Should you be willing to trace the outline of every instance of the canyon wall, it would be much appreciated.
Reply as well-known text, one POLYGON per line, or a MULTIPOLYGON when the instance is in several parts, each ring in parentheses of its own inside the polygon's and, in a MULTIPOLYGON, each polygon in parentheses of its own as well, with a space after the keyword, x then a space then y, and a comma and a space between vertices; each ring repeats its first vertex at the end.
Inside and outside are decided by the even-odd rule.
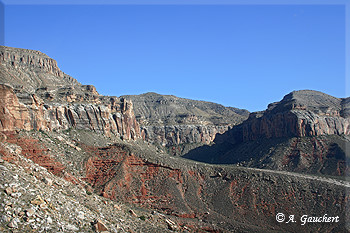
POLYGON ((1 79, 1 83, 12 84, 18 88, 22 88, 26 91, 33 92, 38 88, 43 87, 49 87, 56 88, 60 86, 78 86, 82 85, 78 81, 61 71, 57 65, 56 61, 45 54, 39 51, 0 46, 0 63, 1 67, 0 71, 1 79))
MULTIPOLYGON (((0 147, 1 163, 16 162, 24 158, 32 160, 55 175, 64 177, 82 190, 85 197, 94 192, 102 198, 107 198, 117 203, 130 203, 153 211, 147 217, 137 218, 131 209, 123 212, 132 214, 136 223, 143 221, 155 222, 154 215, 174 219, 168 225, 173 230, 196 232, 346 232, 349 220, 349 181, 340 179, 299 174, 313 169, 317 172, 327 170, 323 174, 335 176, 348 174, 346 156, 343 141, 348 142, 349 126, 349 99, 339 99, 319 92, 309 91, 291 92, 282 101, 270 105, 266 111, 259 113, 252 113, 247 121, 248 111, 201 101, 195 101, 149 93, 138 96, 111 97, 99 95, 94 86, 81 84, 58 69, 56 62, 40 52, 4 47, 0 47, 1 62, 0 67, 0 147), (254 168, 234 166, 211 165, 171 156, 152 146, 149 142, 163 146, 175 154, 185 153, 182 144, 203 144, 195 150, 209 158, 209 163, 217 155, 223 164, 233 160, 254 168), (300 220, 302 215, 321 217, 325 214, 339 218, 339 222, 302 224, 300 220), (294 214, 296 222, 288 224, 276 221, 277 213, 283 213, 288 217, 294 214), (122 141, 108 135, 131 139, 144 138, 147 142, 140 140, 122 141)), ((38 175, 36 169, 28 170, 28 176, 38 175)), ((75 194, 67 187, 72 201, 75 194)), ((60 189, 66 189, 58 184, 50 184, 60 189)), ((104 199, 105 208, 112 205, 104 199)), ((37 183, 42 182, 43 178, 38 176, 37 183)), ((11 218, 18 215, 13 211, 11 218)), ((18 222, 25 225, 24 219, 18 222)), ((6 190, 2 195, 10 194, 6 190)), ((20 167, 13 166, 14 171, 20 167)))
POLYGON ((21 96, 26 104, 19 102, 17 97, 12 88, 4 85, 0 85, 0 119, 1 123, 0 128, 1 131, 12 131, 20 129, 29 130, 42 130, 46 131, 57 130, 66 130, 72 128, 84 130, 91 130, 108 135, 113 134, 120 136, 126 139, 135 139, 140 137, 140 130, 133 112, 132 103, 125 100, 121 100, 119 108, 117 108, 111 104, 107 105, 83 103, 67 103, 65 104, 52 102, 46 103, 39 97, 34 94, 33 95, 27 94, 25 99, 21 96))
MULTIPOLYGON (((3 96, 2 98, 14 98, 21 111, 12 113, 16 120, 10 123, 8 118, 4 120, 3 130, 24 129, 49 130, 66 130, 72 127, 79 129, 94 130, 108 135, 113 134, 129 139, 134 139, 139 137, 164 149, 172 155, 181 155, 195 147, 213 142, 217 134, 222 134, 234 125, 239 124, 248 117, 249 111, 228 107, 213 103, 201 101, 197 101, 152 93, 148 93, 137 96, 128 96, 116 97, 100 96, 93 85, 82 85, 76 80, 60 70, 55 60, 38 51, 5 47, 0 46, 0 70, 2 89, 6 89, 7 97, 3 96)), ((11 109, 10 104, 5 101, 1 104, 3 109, 11 109)))
POLYGON ((216 136, 212 146, 202 147, 189 151, 184 157, 204 162, 212 163, 233 164, 241 166, 323 175, 328 175, 344 177, 349 173, 349 156, 346 151, 349 146, 350 138, 349 98, 338 98, 316 91, 302 90, 292 92, 284 97, 281 101, 270 104, 265 111, 251 113, 247 120, 223 133, 216 136))
POLYGON ((192 149, 202 145, 206 145, 212 143, 217 134, 222 134, 229 129, 245 120, 249 114, 247 110, 230 107, 226 107, 216 103, 186 99, 170 95, 162 95, 155 93, 146 93, 139 95, 133 95, 123 96, 124 98, 132 100, 135 106, 135 115, 139 122, 141 129, 141 135, 144 140, 163 148, 171 155, 182 155, 192 149))
POLYGON ((350 134, 350 119, 348 114, 349 104, 349 98, 341 99, 316 91, 303 90, 293 92, 285 96, 282 101, 276 103, 270 104, 267 110, 261 113, 252 113, 247 121, 242 124, 242 141, 254 140, 258 138, 294 137, 329 135, 346 135, 350 134))
POLYGON ((0 49, 0 107, 1 111, 0 116, 0 131, 11 131, 19 129, 30 130, 42 130, 46 131, 57 130, 66 130, 72 128, 84 130, 91 130, 108 135, 114 134, 125 139, 135 139, 140 137, 140 129, 133 112, 133 103, 122 98, 99 95, 94 86, 90 85, 83 85, 71 77, 63 73, 58 67, 56 61, 50 58, 41 52, 29 50, 12 48, 1 46, 0 49))

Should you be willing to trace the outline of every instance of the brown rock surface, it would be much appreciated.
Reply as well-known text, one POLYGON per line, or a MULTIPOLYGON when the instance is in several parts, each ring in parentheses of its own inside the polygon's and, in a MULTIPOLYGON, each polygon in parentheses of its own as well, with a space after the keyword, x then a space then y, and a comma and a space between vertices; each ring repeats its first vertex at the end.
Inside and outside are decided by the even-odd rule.
POLYGON ((50 58, 41 52, 29 50, 12 48, 1 46, 0 49, 0 121, 0 131, 11 131, 19 129, 30 130, 42 130, 46 131, 57 130, 65 130, 73 128, 85 130, 91 130, 109 135, 114 134, 122 137, 125 139, 135 139, 140 137, 140 129, 135 118, 131 102, 126 100, 115 97, 100 96, 93 85, 82 85, 74 79, 60 71, 55 60, 50 58))
POLYGON ((24 104, 18 102, 18 98, 10 87, 4 85, 0 85, 0 131, 11 131, 15 129, 22 129, 29 130, 31 129, 30 122, 29 112, 27 108, 26 108, 24 104))
POLYGON ((44 87, 49 87, 56 88, 60 86, 67 86, 65 85, 77 86, 81 85, 76 80, 62 72, 58 67, 56 61, 45 54, 41 52, 32 50, 23 49, 0 46, 0 62, 1 66, 0 71, 1 79, 1 83, 6 83, 14 85, 28 92, 34 92, 37 88, 44 87))
POLYGON ((265 112, 261 113, 252 113, 249 118, 243 125, 242 141, 254 140, 258 138, 271 138, 296 136, 300 137, 305 136, 330 135, 336 134, 337 135, 345 134, 346 135, 350 134, 350 119, 347 114, 348 104, 348 99, 344 99, 336 98, 320 92, 305 90, 301 91, 296 91, 287 95, 279 102, 271 104, 265 112))

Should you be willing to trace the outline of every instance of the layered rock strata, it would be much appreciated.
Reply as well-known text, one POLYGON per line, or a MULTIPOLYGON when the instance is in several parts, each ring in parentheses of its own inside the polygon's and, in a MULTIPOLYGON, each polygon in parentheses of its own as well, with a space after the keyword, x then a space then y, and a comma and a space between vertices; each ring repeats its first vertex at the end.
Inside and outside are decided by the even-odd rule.
POLYGON ((228 107, 209 102, 186 99, 170 95, 162 95, 155 93, 146 93, 141 95, 134 95, 122 96, 128 99, 132 100, 135 106, 135 114, 140 124, 142 138, 147 141, 162 147, 165 147, 170 154, 175 155, 182 155, 190 149, 203 145, 212 143, 217 134, 222 134, 233 126, 238 124, 247 118, 249 113, 247 110, 228 107))
POLYGON ((22 104, 18 99, 12 88, 4 85, 0 85, 1 94, 0 95, 0 110, 1 108, 0 119, 1 123, 0 130, 5 131, 11 131, 19 129, 30 130, 42 130, 46 131, 57 130, 65 130, 72 128, 87 130, 91 130, 109 135, 113 134, 122 136, 126 139, 135 139, 140 136, 139 131, 139 127, 133 114, 132 103, 124 100, 120 102, 119 106, 112 105, 112 101, 109 105, 84 103, 72 103, 68 104, 44 102, 39 96, 27 94, 25 97, 21 93, 22 104))
POLYGON ((61 71, 57 66, 57 62, 40 52, 28 50, 4 47, 0 47, 0 73, 1 77, 0 88, 0 107, 1 111, 0 116, 0 130, 5 131, 12 131, 17 129, 32 130, 42 130, 46 131, 55 130, 66 130, 72 128, 87 130, 91 130, 109 135, 114 134, 122 137, 126 139, 135 139, 140 137, 140 129, 138 124, 134 115, 132 102, 122 98, 103 96, 99 95, 94 86, 90 85, 83 85, 61 71))
MULTIPOLYGON (((97 216, 105 216, 110 228, 128 222, 134 226, 121 231, 155 232, 157 226, 161 226, 160 232, 165 232, 165 226, 174 231, 197 232, 347 232, 349 219, 349 182, 345 180, 263 169, 229 166, 209 165, 159 153, 153 146, 138 140, 123 141, 118 137, 137 138, 140 134, 132 103, 122 98, 100 96, 94 87, 82 85, 57 70, 56 64, 39 52, 1 47, 4 51, 1 65, 0 108, 1 131, 0 136, 0 168, 5 178, 0 188, 3 204, 0 231, 17 226, 19 231, 29 231, 28 212, 22 214, 20 210, 10 210, 14 207, 34 207, 39 214, 31 223, 41 224, 40 231, 44 225, 55 222, 53 230, 60 230, 92 232, 91 224, 81 218, 81 214, 73 213, 67 210, 81 208, 78 203, 86 203, 86 220, 91 221, 97 216), (323 217, 325 212, 329 217, 338 217, 339 222, 302 224, 301 217, 305 215, 312 217, 323 217), (152 213, 123 208, 122 213, 114 210, 117 200, 152 209, 152 213), (276 221, 277 213, 284 213, 287 218, 294 214, 296 222, 288 224, 276 221), (12 182, 17 182, 28 203, 22 204, 21 196, 9 194, 20 190, 13 190, 12 182), (55 178, 53 174, 63 177, 75 185, 61 185, 63 181, 55 178), (47 210, 51 220, 43 221, 38 217, 47 210), (61 221, 68 221, 75 225, 69 229, 62 227, 61 221), (44 197, 45 201, 32 195, 32 190, 44 197), (103 197, 89 198, 91 191, 103 197), (31 163, 28 158, 47 169, 43 169, 31 163), (57 193, 62 200, 56 202, 57 193), (113 204, 104 198, 115 200, 113 204), (51 187, 56 189, 50 196, 51 187), (33 184, 24 184, 25 180, 33 184), (68 213, 69 217, 60 217, 68 213), (40 174, 39 170, 47 170, 40 174)), ((291 136, 319 135, 313 140, 301 141, 299 136, 290 140, 291 151, 281 145, 281 150, 286 151, 287 157, 274 164, 286 166, 297 164, 299 156, 302 165, 308 166, 310 162, 324 160, 324 155, 331 158, 328 169, 337 168, 344 175, 343 163, 339 163, 337 155, 344 161, 344 149, 320 138, 322 133, 347 134, 348 129, 341 130, 340 124, 346 125, 348 117, 348 99, 331 98, 319 93, 304 91, 287 96, 282 102, 271 105, 268 110, 259 117, 253 114, 249 120, 233 128, 214 140, 225 139, 220 146, 229 144, 228 150, 220 148, 219 152, 227 152, 241 143, 249 143, 241 149, 251 156, 252 142, 262 145, 266 142, 258 139, 272 140, 291 136), (329 131, 306 124, 305 135, 281 121, 268 119, 279 119, 278 114, 293 112, 300 111, 314 125, 316 117, 335 117, 344 123, 329 124, 329 131), (305 153, 312 146, 316 147, 312 155, 315 160, 305 153), (265 119, 272 124, 260 123, 265 119), (301 150, 306 143, 306 150, 301 150), (338 130, 331 131, 332 126, 338 130), (325 154, 323 148, 330 152, 325 154)), ((199 103, 171 104, 172 98, 162 96, 154 102, 158 107, 136 107, 144 114, 135 114, 144 127, 170 128, 166 133, 159 133, 159 143, 210 142, 215 131, 209 127, 226 127, 234 122, 238 114, 243 116, 245 111, 199 103)), ((333 135, 337 141, 341 135, 333 135)), ((265 160, 274 159, 273 154, 265 160)), ((141 133, 146 139, 146 130, 141 133)), ((94 227, 100 221, 94 221, 94 227)))
POLYGON ((232 232, 254 231, 255 226, 261 232, 277 231, 290 232, 299 231, 303 232, 316 230, 321 231, 343 231, 349 218, 346 214, 349 196, 349 185, 338 181, 288 173, 264 170, 214 166, 194 163, 177 158, 171 158, 165 159, 158 156, 151 157, 141 156, 133 151, 120 145, 113 145, 108 147, 98 148, 85 148, 86 151, 92 151, 91 156, 86 163, 86 181, 91 184, 100 195, 115 200, 122 200, 159 211, 166 214, 181 217, 183 222, 194 219, 209 223, 217 223, 221 230, 232 232), (302 226, 300 219, 305 213, 309 216, 317 216, 325 212, 330 216, 339 216, 339 222, 330 224, 324 223, 302 226), (280 212, 297 217, 295 225, 281 224, 276 221, 276 215, 280 212))
MULTIPOLYGON (((0 145, 0 149, 4 146, 7 154, 0 150, 0 157, 5 161, 17 160, 11 171, 19 170, 18 156, 30 158, 54 174, 62 175, 80 190, 85 198, 89 196, 88 192, 93 191, 101 197, 105 204, 94 210, 100 213, 99 208, 108 209, 114 214, 119 210, 120 202, 125 206, 132 202, 133 210, 122 210, 134 220, 139 232, 154 232, 154 229, 149 229, 142 223, 163 224, 157 216, 161 217, 171 229, 181 232, 312 232, 346 232, 346 223, 350 220, 346 210, 349 208, 349 182, 285 172, 281 172, 268 170, 209 165, 156 153, 153 147, 135 141, 111 143, 110 139, 98 140, 105 135, 90 132, 87 136, 86 131, 72 130, 68 132, 21 132, 17 135, 6 132, 6 137, 0 145), (335 222, 302 224, 300 219, 303 215, 322 217, 326 212, 328 216, 338 217, 339 221, 335 222), (289 215, 296 216, 292 225, 275 221, 278 213, 284 213, 288 220, 289 215), (81 150, 72 147, 67 149, 67 143, 74 138, 79 138, 77 145, 81 150), (144 208, 149 209, 143 213, 145 220, 136 218, 144 208), (112 199, 114 204, 103 198, 112 199), (56 141, 60 137, 66 139, 56 141), (99 140, 100 145, 94 146, 99 140)), ((86 203, 84 199, 76 199, 75 188, 72 192, 72 186, 61 186, 56 183, 57 179, 51 174, 53 186, 69 194, 69 202, 76 200, 86 203)), ((44 177, 38 176, 37 168, 27 172, 37 177, 37 183, 47 182, 44 177)), ((10 213, 14 217, 19 217, 19 226, 25 226, 26 220, 10 213)), ((91 232, 79 225, 75 223, 80 230, 91 232)), ((91 200, 87 202, 90 206, 99 200, 91 200)), ((59 216, 53 215, 53 221, 57 221, 59 216)), ((0 226, 6 226, 7 222, 1 222, 0 226)), ((24 169, 31 169, 25 164, 24 169)), ((51 203, 57 207, 59 203, 51 203)))
POLYGON ((82 85, 78 81, 61 71, 58 67, 56 61, 45 54, 39 51, 0 46, 0 63, 2 68, 0 69, 1 79, 1 83, 6 83, 15 85, 17 87, 25 88, 25 91, 32 92, 36 91, 37 88, 42 87, 52 87, 56 88, 59 86, 63 87, 68 85, 73 86, 78 86, 82 85))
POLYGON ((349 160, 346 149, 349 145, 350 124, 349 111, 349 98, 337 98, 320 92, 308 90, 291 92, 280 101, 269 105, 267 111, 251 113, 247 120, 215 138, 215 145, 211 147, 204 147, 193 150, 184 155, 186 158, 213 163, 235 164, 243 166, 273 169, 322 175, 345 176, 349 171, 349 160))
POLYGON ((258 138, 268 138, 297 136, 298 137, 309 136, 350 134, 350 120, 348 112, 349 106, 349 98, 341 99, 320 92, 307 90, 293 92, 285 96, 280 102, 276 103, 270 104, 265 112, 261 113, 252 113, 247 121, 243 125, 242 141, 254 140, 258 138))

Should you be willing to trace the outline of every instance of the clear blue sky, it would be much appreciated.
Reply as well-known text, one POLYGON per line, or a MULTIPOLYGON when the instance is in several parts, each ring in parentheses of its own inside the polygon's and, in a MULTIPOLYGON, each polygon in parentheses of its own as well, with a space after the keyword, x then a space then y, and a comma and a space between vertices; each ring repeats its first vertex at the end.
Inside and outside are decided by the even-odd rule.
POLYGON ((345 97, 345 5, 174 5, 40 5, 5 5, 5 46, 39 50, 56 59, 60 68, 65 72, 84 84, 93 84, 101 94, 118 96, 128 94, 139 94, 152 91, 162 94, 171 94, 181 97, 215 102, 228 106, 243 108, 253 111, 264 110, 269 103, 280 100, 284 95, 294 90, 307 89, 319 90, 337 97, 345 97))

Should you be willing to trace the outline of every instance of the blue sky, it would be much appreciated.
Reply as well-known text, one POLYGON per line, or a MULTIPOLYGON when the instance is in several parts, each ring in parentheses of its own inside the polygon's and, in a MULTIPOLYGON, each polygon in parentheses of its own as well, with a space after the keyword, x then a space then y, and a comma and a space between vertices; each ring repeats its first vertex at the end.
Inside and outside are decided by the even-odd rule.
POLYGON ((140 94, 151 91, 163 94, 171 94, 181 97, 215 102, 228 106, 243 108, 253 111, 264 110, 269 103, 280 100, 283 96, 293 90, 308 89, 318 90, 337 97, 345 97, 345 5, 278 5, 274 4, 264 5, 200 5, 138 5, 82 5, 21 5, 5 4, 5 45, 42 51, 56 60, 62 70, 84 84, 93 84, 101 94, 110 95, 140 94))

